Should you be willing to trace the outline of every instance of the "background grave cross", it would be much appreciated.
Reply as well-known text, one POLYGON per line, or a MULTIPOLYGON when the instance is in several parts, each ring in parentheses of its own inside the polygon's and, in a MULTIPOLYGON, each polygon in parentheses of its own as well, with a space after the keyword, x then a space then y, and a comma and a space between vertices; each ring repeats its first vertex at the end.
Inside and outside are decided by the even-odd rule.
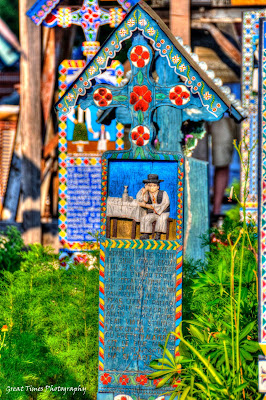
MULTIPOLYGON (((84 42, 82 47, 83 53, 86 57, 88 62, 96 54, 100 47, 100 43, 96 41, 99 27, 108 23, 113 28, 118 26, 124 18, 127 13, 121 8, 116 7, 109 10, 101 9, 97 0, 84 0, 83 4, 78 10, 72 11, 70 7, 60 7, 51 12, 46 18, 43 24, 49 27, 53 27, 57 25, 64 28, 70 27, 73 24, 80 26, 83 30, 86 41, 84 42)), ((126 9, 130 7, 132 2, 122 2, 122 6, 126 9)), ((117 0, 120 4, 121 1, 117 0)))
MULTIPOLYGON (((132 119, 132 127, 130 135, 130 139, 133 145, 133 150, 135 157, 142 156, 151 150, 150 145, 155 136, 155 129, 153 123, 153 115, 156 108, 166 105, 176 107, 181 114, 183 108, 187 107, 188 102, 193 103, 193 98, 190 92, 181 81, 173 86, 161 85, 157 84, 153 78, 150 71, 153 55, 150 47, 142 36, 138 35, 134 37, 132 46, 129 50, 128 55, 131 65, 132 73, 129 81, 123 88, 115 88, 108 85, 95 85, 92 91, 86 94, 85 98, 79 100, 78 103, 85 110, 89 105, 94 104, 101 109, 111 108, 121 106, 126 107, 130 110, 132 119)), ((175 127, 181 129, 182 118, 178 118, 180 126, 175 127)), ((164 41, 162 38, 162 45, 164 41)))

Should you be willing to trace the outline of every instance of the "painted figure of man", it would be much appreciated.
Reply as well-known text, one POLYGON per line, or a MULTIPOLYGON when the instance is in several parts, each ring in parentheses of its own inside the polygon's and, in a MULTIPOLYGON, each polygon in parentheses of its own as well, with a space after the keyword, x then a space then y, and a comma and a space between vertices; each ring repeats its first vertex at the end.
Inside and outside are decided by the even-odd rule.
POLYGON ((107 142, 111 140, 111 137, 109 132, 105 130, 105 125, 102 124, 101 127, 100 131, 96 132, 94 132, 92 131, 94 139, 98 139, 98 143, 97 150, 102 151, 104 151, 103 152, 107 150, 107 142))
POLYGON ((169 217, 170 211, 170 202, 169 197, 166 191, 160 190, 160 182, 164 181, 159 179, 157 174, 149 174, 147 179, 142 181, 146 186, 140 190, 137 195, 137 199, 139 206, 143 208, 144 212, 140 220, 140 230, 141 234, 140 239, 149 239, 149 236, 152 232, 152 225, 154 221, 156 222, 155 229, 156 234, 155 239, 158 240, 161 238, 161 233, 166 233, 167 229, 167 221, 169 217))

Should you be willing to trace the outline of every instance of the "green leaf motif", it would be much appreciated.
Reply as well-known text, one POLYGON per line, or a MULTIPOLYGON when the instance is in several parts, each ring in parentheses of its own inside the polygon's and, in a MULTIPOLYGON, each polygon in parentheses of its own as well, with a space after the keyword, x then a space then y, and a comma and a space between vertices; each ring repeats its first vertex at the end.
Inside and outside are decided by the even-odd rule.
POLYGON ((144 78, 144 77, 142 72, 140 70, 137 75, 137 80, 140 86, 143 82, 144 78))
POLYGON ((118 96, 113 96, 113 100, 118 101, 126 101, 127 100, 127 96, 125 95, 116 95, 118 96))
POLYGON ((138 120, 139 124, 142 124, 144 120, 144 115, 142 111, 140 109, 138 112, 138 120))
POLYGON ((163 93, 157 93, 155 97, 156 97, 156 100, 164 100, 167 96, 163 93))

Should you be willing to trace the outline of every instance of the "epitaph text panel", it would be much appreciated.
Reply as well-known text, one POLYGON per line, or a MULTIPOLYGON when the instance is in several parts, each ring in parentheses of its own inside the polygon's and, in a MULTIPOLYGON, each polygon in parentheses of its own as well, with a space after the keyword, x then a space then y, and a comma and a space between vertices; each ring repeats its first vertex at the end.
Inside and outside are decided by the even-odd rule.
MULTIPOLYGON (((150 362, 162 355, 158 344, 164 344, 168 333, 175 330, 176 282, 176 258, 177 252, 164 250, 156 252, 148 250, 136 249, 106 249, 105 280, 105 351, 105 364, 104 371, 113 375, 118 372, 135 379, 131 376, 139 372, 147 374, 151 372, 149 366, 150 362)), ((134 388, 137 383, 129 381, 124 389, 134 388)), ((174 352, 174 337, 169 342, 168 349, 174 352)), ((112 381, 108 387, 108 391, 115 390, 115 384, 112 389, 112 381)), ((107 390, 106 385, 102 384, 101 390, 107 390)))

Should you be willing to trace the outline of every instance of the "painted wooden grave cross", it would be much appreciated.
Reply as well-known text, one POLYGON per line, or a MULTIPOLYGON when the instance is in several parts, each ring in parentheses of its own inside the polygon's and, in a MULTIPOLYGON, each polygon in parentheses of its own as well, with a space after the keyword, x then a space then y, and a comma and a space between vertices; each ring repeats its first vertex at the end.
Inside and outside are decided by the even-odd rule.
MULTIPOLYGON (((102 166, 100 285, 99 350, 99 384, 98 399, 154 399, 159 397, 166 391, 155 387, 159 383, 148 379, 150 361, 160 356, 159 343, 163 343, 169 331, 179 332, 182 312, 182 282, 184 159, 181 152, 156 151, 152 143, 155 136, 154 111, 164 105, 170 105, 178 110, 203 108, 219 119, 228 108, 236 118, 242 119, 240 111, 231 104, 196 66, 190 56, 184 52, 166 27, 159 21, 158 16, 141 0, 110 37, 57 104, 58 109, 64 115, 77 104, 85 109, 94 103, 101 110, 122 106, 131 113, 132 123, 129 139, 131 148, 123 151, 109 151, 103 154, 102 166), (114 88, 104 84, 96 85, 93 79, 102 71, 121 48, 122 42, 128 39, 133 40, 128 55, 132 70, 130 81, 123 88, 114 88), (152 65, 155 53, 167 58, 168 66, 176 71, 179 81, 172 85, 159 85, 152 77, 152 65), (110 219, 110 230, 107 223, 110 219)), ((178 341, 171 340, 169 346, 178 355, 178 341)))
POLYGON ((136 2, 135 0, 117 0, 118 2, 123 8, 114 7, 109 10, 101 8, 98 0, 84 0, 82 6, 77 10, 72 11, 71 7, 56 7, 60 1, 51 0, 45 1, 39 0, 28 10, 27 14, 36 25, 42 24, 51 28, 57 26, 64 28, 69 28, 72 24, 80 26, 84 33, 86 41, 82 45, 83 54, 87 57, 87 61, 91 59, 97 52, 101 44, 97 40, 98 31, 100 26, 107 24, 114 28, 118 26, 125 17, 126 13, 136 2))
MULTIPOLYGON (((237 102, 228 98, 215 84, 219 79, 210 79, 193 59, 196 55, 189 55, 184 47, 171 35, 171 41, 163 29, 158 28, 153 22, 144 18, 144 10, 136 19, 136 11, 131 10, 125 21, 120 25, 90 63, 66 95, 63 102, 60 102, 59 107, 64 115, 75 103, 85 108, 90 104, 97 104, 103 111, 109 108, 116 108, 116 118, 124 124, 129 123, 135 128, 143 118, 143 125, 146 126, 145 137, 149 134, 154 138, 156 124, 162 150, 169 151, 181 151, 182 132, 181 131, 182 123, 187 120, 197 121, 202 120, 214 121, 220 119, 227 109, 236 120, 241 121, 243 111, 237 102), (97 86, 89 93, 91 81, 121 49, 121 43, 130 38, 135 29, 139 29, 141 35, 150 40, 154 52, 157 57, 155 61, 156 71, 160 71, 157 84, 151 75, 151 66, 149 62, 151 49, 143 37, 138 45, 136 38, 135 50, 129 57, 134 69, 133 75, 127 86, 114 92, 107 86, 97 86), (141 49, 147 48, 143 55, 135 53, 141 49), (147 132, 147 122, 149 125, 152 119, 151 132, 147 132), (106 98, 101 99, 101 93, 105 93, 105 89, 108 94, 106 98), (157 70, 158 64, 162 65, 157 70), (86 92, 86 98, 82 97, 86 92), (127 106, 127 99, 130 100, 127 106), (153 112, 157 109, 157 114, 153 112), (144 94, 143 90, 147 90, 144 94)), ((190 176, 197 181, 195 185, 191 184, 191 190, 187 193, 190 198, 185 204, 189 204, 199 196, 199 187, 204 198, 200 206, 201 211, 199 214, 195 206, 193 215, 197 214, 197 218, 191 218, 191 210, 186 207, 189 216, 186 220, 186 238, 185 243, 187 255, 191 257, 204 258, 204 251, 201 246, 200 236, 208 230, 208 207, 207 166, 202 162, 192 159, 186 163, 189 164, 190 176), (200 185, 196 175, 201 175, 202 180, 200 185)), ((142 143, 144 137, 138 139, 138 131, 131 131, 135 138, 135 142, 142 143)), ((139 145, 139 152, 145 151, 139 145)))
MULTIPOLYGON (((59 141, 58 145, 59 155, 59 192, 58 217, 61 265, 67 267, 68 261, 81 262, 92 265, 94 257, 90 255, 90 251, 99 248, 95 235, 100 229, 101 174, 101 154, 106 150, 122 150, 124 146, 123 135, 123 125, 115 120, 108 126, 96 124, 97 110, 95 104, 84 111, 78 107, 73 108, 71 113, 66 116, 58 112, 58 121, 59 141), (80 132, 86 137, 78 138, 80 132)), ((76 77, 85 66, 85 60, 64 60, 59 67, 59 80, 60 98, 76 77)), ((109 83, 119 81, 123 67, 118 61, 112 61, 105 74, 98 76, 97 82, 109 83)))

